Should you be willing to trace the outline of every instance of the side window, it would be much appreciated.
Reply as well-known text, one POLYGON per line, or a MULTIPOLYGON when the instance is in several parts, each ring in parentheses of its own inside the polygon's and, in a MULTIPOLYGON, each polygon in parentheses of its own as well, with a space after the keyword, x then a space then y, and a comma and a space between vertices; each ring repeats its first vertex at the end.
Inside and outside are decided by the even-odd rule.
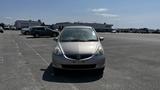
POLYGON ((38 28, 32 28, 32 30, 41 31, 45 31, 46 29, 42 27, 38 28))
POLYGON ((36 30, 40 31, 44 31, 46 29, 42 27, 43 28, 39 28, 36 30))
POLYGON ((44 30, 49 31, 49 29, 47 28, 44 30))
POLYGON ((51 31, 51 29, 47 28, 46 27, 46 31, 51 31))
POLYGON ((41 30, 45 30, 45 28, 41 28, 41 30))

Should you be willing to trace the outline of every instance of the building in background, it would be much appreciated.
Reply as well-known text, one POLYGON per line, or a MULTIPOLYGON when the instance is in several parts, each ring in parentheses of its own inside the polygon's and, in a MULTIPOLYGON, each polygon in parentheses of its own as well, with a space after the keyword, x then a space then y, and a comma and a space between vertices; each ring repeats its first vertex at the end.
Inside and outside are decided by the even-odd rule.
POLYGON ((39 20, 37 21, 27 20, 17 20, 16 22, 15 20, 15 25, 14 26, 18 29, 27 28, 33 26, 39 26, 43 23, 39 20))
POLYGON ((104 23, 105 24, 97 23, 88 23, 76 22, 72 23, 70 22, 62 22, 60 23, 56 23, 54 27, 59 28, 57 29, 62 30, 64 27, 69 26, 90 26, 94 28, 97 32, 111 32, 112 31, 112 27, 113 25, 112 24, 108 24, 104 23))

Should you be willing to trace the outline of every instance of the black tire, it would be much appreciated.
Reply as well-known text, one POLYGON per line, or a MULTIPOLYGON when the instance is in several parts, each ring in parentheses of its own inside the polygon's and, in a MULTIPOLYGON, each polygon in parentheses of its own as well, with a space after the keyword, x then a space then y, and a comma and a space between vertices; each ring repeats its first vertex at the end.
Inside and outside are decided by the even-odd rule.
POLYGON ((52 64, 50 64, 47 70, 49 73, 53 73, 53 69, 52 64))
POLYGON ((56 68, 53 67, 53 72, 54 76, 58 76, 60 74, 60 70, 56 68))
POLYGON ((33 37, 38 38, 39 36, 39 34, 37 33, 33 35, 35 36, 33 37))
POLYGON ((53 37, 53 34, 51 34, 50 37, 53 37))
POLYGON ((29 35, 29 34, 28 30, 25 34, 25 35, 29 35))
POLYGON ((26 32, 23 34, 26 35, 26 32))
POLYGON ((100 68, 102 69, 97 69, 96 72, 97 75, 99 75, 103 76, 104 70, 104 68, 100 68))

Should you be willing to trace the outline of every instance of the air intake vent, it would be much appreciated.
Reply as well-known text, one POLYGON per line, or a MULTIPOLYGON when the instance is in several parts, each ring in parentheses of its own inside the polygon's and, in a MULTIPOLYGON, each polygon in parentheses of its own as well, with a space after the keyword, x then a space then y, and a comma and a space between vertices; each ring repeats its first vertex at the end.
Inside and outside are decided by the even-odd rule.
POLYGON ((92 54, 66 54, 67 57, 73 59, 77 59, 78 60, 88 58, 92 56, 92 54))
POLYGON ((63 68, 70 69, 92 69, 96 67, 96 65, 94 64, 90 64, 92 65, 62 65, 63 68))

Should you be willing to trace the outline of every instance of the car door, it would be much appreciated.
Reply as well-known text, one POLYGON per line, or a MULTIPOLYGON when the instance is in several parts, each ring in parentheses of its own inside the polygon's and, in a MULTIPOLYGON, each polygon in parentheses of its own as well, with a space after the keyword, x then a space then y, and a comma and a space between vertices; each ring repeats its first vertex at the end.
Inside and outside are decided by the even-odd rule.
POLYGON ((52 30, 51 30, 48 28, 46 28, 46 34, 47 36, 51 36, 52 34, 52 30))
POLYGON ((44 27, 41 27, 40 30, 40 35, 45 36, 46 35, 46 31, 44 27))

